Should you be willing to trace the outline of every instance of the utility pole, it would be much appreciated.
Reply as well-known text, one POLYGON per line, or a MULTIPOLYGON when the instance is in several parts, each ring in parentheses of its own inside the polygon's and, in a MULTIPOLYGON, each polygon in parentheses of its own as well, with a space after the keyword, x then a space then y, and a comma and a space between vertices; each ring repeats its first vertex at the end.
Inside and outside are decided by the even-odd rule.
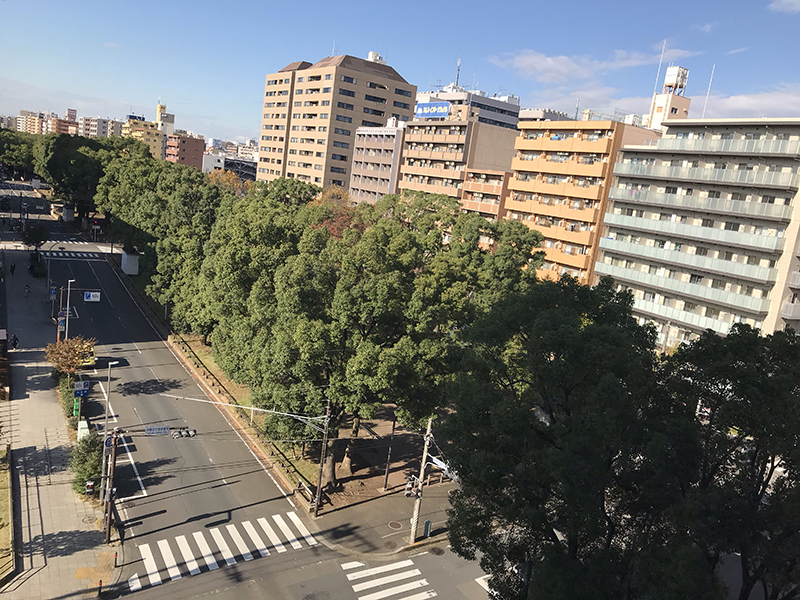
POLYGON ((420 469, 420 475, 417 481, 417 488, 413 514, 411 524, 411 529, 409 537, 409 544, 413 545, 416 541, 416 535, 421 508, 423 488, 429 446, 431 438, 432 422, 433 417, 429 417, 423 450, 422 461, 420 469))
POLYGON ((115 431, 112 439, 111 454, 109 458, 109 463, 108 474, 105 491, 105 497, 106 501, 105 510, 105 540, 107 544, 110 543, 111 535, 111 526, 113 511, 113 499, 112 494, 116 460, 117 446, 118 438, 115 431))
POLYGON ((388 479, 389 473, 392 448, 393 437, 395 432, 396 422, 396 416, 397 415, 393 416, 392 429, 390 437, 387 455, 387 459, 385 471, 383 487, 383 491, 386 491, 388 487, 388 479))
POLYGON ((326 415, 324 425, 323 440, 321 452, 320 464, 314 509, 314 518, 318 517, 319 509, 322 497, 322 484, 323 472, 327 449, 330 414, 330 399, 328 399, 327 404, 326 415))

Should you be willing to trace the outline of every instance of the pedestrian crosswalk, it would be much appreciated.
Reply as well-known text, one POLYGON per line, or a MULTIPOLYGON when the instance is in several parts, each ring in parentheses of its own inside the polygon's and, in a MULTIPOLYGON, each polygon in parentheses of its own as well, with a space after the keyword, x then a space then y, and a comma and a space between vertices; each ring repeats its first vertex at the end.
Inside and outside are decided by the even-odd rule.
POLYGON ((422 600, 435 597, 437 595, 426 579, 422 578, 421 570, 414 568, 413 560, 409 559, 366 569, 366 564, 359 562, 349 562, 341 565, 353 590, 357 594, 358 600, 422 600))
POLYGON ((128 579, 129 588, 133 593, 147 586, 157 586, 168 580, 175 580, 187 575, 195 575, 229 565, 234 565, 240 560, 249 561, 270 555, 270 549, 262 537, 262 532, 269 541, 269 545, 278 553, 288 552, 285 544, 296 550, 304 549, 301 538, 309 548, 319 544, 297 514, 293 511, 286 513, 287 521, 282 514, 270 515, 271 522, 266 518, 257 518, 255 522, 249 521, 193 532, 190 538, 184 535, 177 536, 172 540, 158 540, 153 548, 149 543, 138 544, 138 554, 133 560, 141 560, 144 572, 138 572, 128 579))
POLYGON ((104 254, 100 252, 83 252, 61 251, 47 251, 42 253, 46 260, 76 260, 99 261, 105 261, 104 254))

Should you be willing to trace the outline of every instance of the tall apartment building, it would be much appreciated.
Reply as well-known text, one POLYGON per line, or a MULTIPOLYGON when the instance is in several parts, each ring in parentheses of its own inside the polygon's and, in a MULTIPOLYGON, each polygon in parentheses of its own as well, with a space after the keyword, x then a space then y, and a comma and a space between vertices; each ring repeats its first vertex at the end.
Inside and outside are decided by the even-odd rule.
POLYGON ((734 322, 744 322, 771 333, 789 326, 800 331, 800 260, 798 256, 800 213, 796 212, 800 150, 800 119, 709 119, 665 121, 666 133, 655 145, 625 147, 614 170, 617 181, 610 194, 611 205, 605 220, 606 231, 600 245, 603 254, 595 269, 597 275, 612 275, 620 286, 632 289, 635 298, 634 313, 642 322, 651 321, 658 326, 661 346, 667 348, 694 337, 707 328, 724 335, 734 322))
POLYGON ((506 213, 505 202, 508 195, 508 185, 513 173, 509 172, 475 169, 467 169, 463 186, 463 195, 461 202, 464 211, 475 212, 491 221, 504 218, 506 213))
POLYGON ((162 150, 164 146, 164 136, 160 130, 156 122, 145 121, 144 117, 140 117, 135 115, 128 115, 127 119, 122 128, 122 136, 129 137, 139 140, 147 145, 153 158, 162 158, 162 150))
POLYGON ((357 127, 354 142, 354 152, 350 178, 349 195, 351 200, 358 203, 365 202, 373 204, 387 194, 397 193, 397 188, 405 128, 407 123, 391 117, 385 127, 357 127))
POLYGON ((48 121, 52 118, 57 118, 56 113, 44 112, 39 112, 24 110, 20 110, 19 116, 16 119, 16 125, 17 131, 26 132, 32 134, 40 134, 47 133, 48 125, 48 121))
POLYGON ((403 147, 403 159, 400 171, 399 189, 449 195, 458 199, 462 199, 465 176, 468 169, 478 169, 503 173, 510 170, 519 112, 519 100, 516 96, 490 97, 479 91, 468 91, 452 83, 440 92, 426 92, 418 94, 414 121, 408 124, 403 147))
POLYGON ((78 131, 78 123, 73 120, 54 118, 47 119, 46 126, 46 132, 49 133, 62 134, 77 135, 78 131))
POLYGON ((358 127, 381 127, 389 116, 404 121, 411 119, 416 87, 411 85, 375 53, 371 51, 367 60, 347 55, 326 58, 312 65, 304 61, 292 63, 276 73, 267 75, 266 80, 257 178, 266 182, 281 177, 295 178, 322 186, 335 185, 345 187, 349 185, 355 133, 358 127))
POLYGON ((166 105, 158 104, 156 111, 156 118, 155 122, 159 131, 162 133, 162 145, 160 157, 162 159, 166 159, 166 148, 167 138, 174 133, 174 114, 166 113, 166 105))
POLYGON ((109 120, 97 117, 81 117, 77 120, 78 124, 77 134, 84 137, 108 137, 108 124, 109 120))
POLYGON ((659 133, 615 121, 541 121, 529 120, 519 122, 519 134, 515 141, 516 154, 511 166, 515 174, 508 184, 509 194, 504 206, 506 218, 521 220, 531 228, 540 231, 544 237, 545 262, 538 272, 540 277, 555 278, 567 273, 585 284, 591 283, 606 205, 612 170, 620 145, 643 142, 659 137, 659 133))
POLYGON ((65 120, 71 121, 75 122, 77 119, 77 110, 75 109, 68 108, 65 112, 65 120))
POLYGON ((167 137, 166 141, 165 160, 172 162, 192 166, 201 171, 203 167, 203 157, 205 150, 205 140, 201 137, 193 137, 185 135, 172 134, 167 137))

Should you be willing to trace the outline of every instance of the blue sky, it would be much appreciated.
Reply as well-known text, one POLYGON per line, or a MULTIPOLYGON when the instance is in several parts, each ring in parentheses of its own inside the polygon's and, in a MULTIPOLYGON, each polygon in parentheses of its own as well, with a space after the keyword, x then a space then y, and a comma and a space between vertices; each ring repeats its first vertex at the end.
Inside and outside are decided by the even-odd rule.
POLYGON ((647 112, 655 81, 663 40, 667 42, 664 64, 674 63, 690 69, 687 95, 694 99, 689 115, 700 118, 713 64, 717 64, 706 117, 800 116, 800 73, 795 58, 800 55, 800 0, 706 0, 659 2, 625 1, 515 2, 317 2, 138 0, 134 2, 74 0, 0 0, 0 114, 17 114, 20 109, 51 110, 62 115, 67 107, 77 108, 80 116, 108 116, 119 118, 132 111, 152 119, 159 99, 176 115, 176 126, 212 137, 241 140, 258 135, 265 75, 297 60, 317 61, 334 53, 364 57, 376 49, 403 77, 423 91, 455 79, 457 57, 462 56, 461 84, 494 93, 514 93, 525 107, 549 107, 573 113, 578 98, 582 107, 604 112, 647 112))

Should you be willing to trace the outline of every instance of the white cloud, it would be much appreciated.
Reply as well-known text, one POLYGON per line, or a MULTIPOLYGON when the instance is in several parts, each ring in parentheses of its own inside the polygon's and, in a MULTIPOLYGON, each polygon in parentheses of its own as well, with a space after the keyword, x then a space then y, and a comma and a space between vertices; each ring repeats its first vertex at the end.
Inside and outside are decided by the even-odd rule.
POLYGON ((694 25, 693 27, 699 31, 700 31, 704 33, 709 33, 716 27, 717 23, 706 23, 701 25, 699 24, 694 25))
MULTIPOLYGON (((601 60, 588 56, 571 56, 559 55, 549 56, 537 51, 528 49, 501 57, 490 57, 490 61, 498 67, 514 71, 519 76, 533 79, 542 83, 560 83, 572 80, 589 79, 599 74, 622 69, 658 63, 661 56, 660 45, 657 52, 649 53, 616 50, 612 59, 601 60)), ((665 51, 663 59, 667 63, 698 54, 697 52, 669 48, 665 51)))
POLYGON ((750 48, 746 47, 742 47, 740 48, 732 49, 725 54, 730 55, 732 55, 741 53, 746 51, 750 48))
POLYGON ((800 0, 773 0, 768 6, 769 9, 777 12, 790 13, 796 13, 800 12, 800 0))
MULTIPOLYGON (((706 117, 712 118, 761 117, 800 117, 800 84, 781 84, 770 90, 748 94, 743 94, 727 96, 714 94, 710 96, 706 113, 706 117)), ((702 110, 703 98, 694 98, 699 105, 692 108, 692 113, 698 118, 702 110)))

